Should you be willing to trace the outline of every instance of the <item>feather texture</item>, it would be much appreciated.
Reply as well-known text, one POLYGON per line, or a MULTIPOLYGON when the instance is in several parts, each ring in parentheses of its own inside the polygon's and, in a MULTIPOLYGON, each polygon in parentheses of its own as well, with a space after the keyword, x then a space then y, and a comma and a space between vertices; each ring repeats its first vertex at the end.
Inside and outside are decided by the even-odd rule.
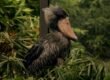
POLYGON ((54 33, 49 33, 46 37, 40 40, 39 41, 39 42, 32 47, 29 51, 27 56, 25 57, 26 65, 30 73, 31 72, 33 74, 37 74, 38 71, 43 69, 44 68, 48 67, 49 66, 53 66, 57 64, 57 60, 58 58, 62 58, 64 61, 65 57, 69 54, 70 45, 70 41, 59 32, 52 32, 54 33))
POLYGON ((45 8, 44 10, 44 14, 45 20, 47 24, 51 31, 51 32, 46 35, 45 37, 40 39, 28 52, 26 57, 25 58, 25 62, 24 62, 26 67, 30 73, 35 75, 39 74, 39 72, 48 67, 56 65, 58 62, 58 65, 63 62, 64 59, 65 61, 65 57, 70 53, 70 40, 69 36, 67 37, 62 30, 64 30, 67 32, 65 33, 72 32, 72 33, 68 35, 73 35, 73 33, 70 25, 66 23, 70 22, 67 19, 68 15, 66 13, 63 9, 57 7, 53 8, 54 7, 48 7, 50 8, 45 8), (59 26, 58 24, 60 20, 63 25, 64 26, 59 26))

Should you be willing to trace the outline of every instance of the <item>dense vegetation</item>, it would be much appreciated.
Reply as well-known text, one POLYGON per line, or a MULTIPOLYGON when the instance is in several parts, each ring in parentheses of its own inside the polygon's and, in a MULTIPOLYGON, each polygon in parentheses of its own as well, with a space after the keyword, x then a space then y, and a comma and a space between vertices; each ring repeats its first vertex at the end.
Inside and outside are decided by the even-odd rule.
POLYGON ((110 31, 109 33, 110 27, 110 1, 108 0, 50 0, 50 4, 57 5, 58 5, 65 9, 65 11, 69 14, 72 25, 74 30, 77 34, 79 39, 77 42, 72 42, 71 53, 69 58, 65 61, 64 65, 55 68, 51 70, 46 70, 47 73, 42 77, 37 77, 29 76, 25 74, 24 73, 25 68, 22 62, 25 55, 29 48, 38 40, 39 36, 39 7, 39 0, 1 0, 0 3, 0 79, 2 76, 3 80, 110 80, 110 60, 109 62, 110 54, 110 49, 109 51, 110 45, 110 31))

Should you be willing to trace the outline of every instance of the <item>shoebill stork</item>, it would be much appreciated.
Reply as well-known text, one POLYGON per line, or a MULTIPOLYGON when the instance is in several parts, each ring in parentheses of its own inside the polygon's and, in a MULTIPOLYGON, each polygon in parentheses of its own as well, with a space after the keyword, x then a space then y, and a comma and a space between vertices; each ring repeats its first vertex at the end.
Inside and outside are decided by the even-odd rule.
POLYGON ((44 16, 46 23, 50 29, 50 33, 49 33, 39 40, 28 52, 25 58, 25 65, 27 69, 28 69, 30 73, 35 74, 37 74, 37 72, 47 67, 47 66, 51 66, 62 64, 62 63, 65 59, 65 57, 69 54, 70 48, 70 40, 77 40, 77 37, 72 28, 70 23, 69 18, 66 12, 62 9, 58 7, 47 7, 49 8, 45 8, 43 9, 44 15, 44 16))

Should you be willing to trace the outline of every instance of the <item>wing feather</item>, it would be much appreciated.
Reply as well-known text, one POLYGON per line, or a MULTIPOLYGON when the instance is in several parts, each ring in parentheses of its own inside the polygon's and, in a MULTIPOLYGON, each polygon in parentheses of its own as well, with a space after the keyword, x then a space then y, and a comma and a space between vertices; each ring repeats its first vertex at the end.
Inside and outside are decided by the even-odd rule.
POLYGON ((26 57, 25 55, 25 60, 26 66, 30 65, 33 61, 39 57, 43 50, 43 47, 39 44, 35 44, 27 53, 26 57))

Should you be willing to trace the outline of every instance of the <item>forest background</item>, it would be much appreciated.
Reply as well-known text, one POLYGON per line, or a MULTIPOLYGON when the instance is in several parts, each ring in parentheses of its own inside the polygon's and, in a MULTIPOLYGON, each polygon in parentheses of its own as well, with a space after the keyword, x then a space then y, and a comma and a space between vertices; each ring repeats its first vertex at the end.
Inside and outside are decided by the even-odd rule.
POLYGON ((39 26, 40 12, 40 1, 38 0, 1 0, 0 3, 0 78, 3 78, 3 80, 110 80, 110 28, 110 1, 108 0, 50 0, 50 5, 58 5, 64 9, 69 14, 70 20, 74 30, 78 36, 79 40, 76 42, 72 42, 71 52, 70 57, 66 60, 64 65, 61 67, 55 67, 55 68, 51 70, 47 70, 47 74, 44 75, 44 77, 39 77, 27 76, 22 72, 26 69, 25 68, 22 62, 26 53, 31 47, 39 38, 39 30, 40 24, 39 26))

